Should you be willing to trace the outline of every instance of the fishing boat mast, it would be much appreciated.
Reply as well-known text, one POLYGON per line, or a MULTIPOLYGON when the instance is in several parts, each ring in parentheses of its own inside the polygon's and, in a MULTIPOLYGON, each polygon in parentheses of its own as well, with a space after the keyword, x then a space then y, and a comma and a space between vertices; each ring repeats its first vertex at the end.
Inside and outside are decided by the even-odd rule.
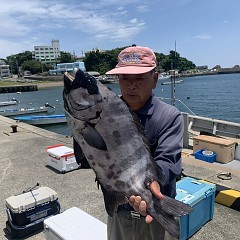
POLYGON ((171 75, 171 103, 174 107, 175 106, 176 98, 176 85, 175 87, 176 81, 176 39, 175 41, 175 45, 174 56, 173 61, 171 65, 171 70, 172 74, 171 75))

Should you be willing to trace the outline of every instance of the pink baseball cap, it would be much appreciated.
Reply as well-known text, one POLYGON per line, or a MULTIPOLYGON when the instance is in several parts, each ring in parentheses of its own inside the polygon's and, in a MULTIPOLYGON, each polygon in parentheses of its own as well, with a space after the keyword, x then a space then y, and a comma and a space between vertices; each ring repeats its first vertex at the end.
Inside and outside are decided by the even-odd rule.
POLYGON ((156 57, 154 53, 150 48, 146 47, 136 46, 132 46, 134 47, 130 47, 126 48, 119 53, 118 58, 118 63, 115 68, 105 73, 108 74, 114 75, 123 74, 141 74, 146 73, 156 68, 157 64, 156 57))

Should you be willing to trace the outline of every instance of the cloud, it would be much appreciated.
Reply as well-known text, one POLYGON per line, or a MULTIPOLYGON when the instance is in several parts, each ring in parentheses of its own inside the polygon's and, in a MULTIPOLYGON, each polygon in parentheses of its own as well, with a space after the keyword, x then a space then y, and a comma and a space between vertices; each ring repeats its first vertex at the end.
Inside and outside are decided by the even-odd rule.
MULTIPOLYGON (((145 21, 139 17, 133 3, 139 3, 141 0, 105 0, 101 1, 95 0, 83 1, 71 0, 67 1, 57 0, 36 0, 32 1, 26 0, 16 0, 1 3, 0 14, 0 37, 2 46, 11 46, 15 53, 19 49, 23 50, 27 42, 32 49, 35 43, 42 44, 52 38, 60 38, 59 33, 63 34, 72 32, 75 37, 85 34, 85 38, 90 37, 99 41, 120 42, 133 39, 145 28, 145 21), (133 7, 131 13, 125 9, 129 3, 133 7)), ((142 5, 137 7, 138 11, 143 11, 148 8, 142 5)), ((4 53, 1 49, 1 55, 4 53)))
POLYGON ((212 36, 205 34, 201 34, 194 37, 196 39, 200 39, 205 40, 212 39, 212 36))
MULTIPOLYGON (((3 6, 5 18, 8 13, 7 21, 1 21, 0 26, 4 31, 0 31, 0 36, 12 34, 14 36, 24 35, 27 33, 35 32, 37 28, 43 32, 50 29, 70 28, 77 29, 83 32, 98 36, 99 32, 104 31, 104 35, 106 35, 108 31, 110 39, 115 33, 119 37, 118 30, 123 31, 127 30, 132 27, 132 22, 125 18, 119 18, 119 16, 126 15, 127 11, 125 11, 123 7, 118 7, 119 11, 113 12, 105 8, 101 9, 94 8, 89 2, 88 7, 82 8, 80 3, 74 4, 70 0, 69 4, 61 3, 57 3, 50 1, 32 1, 30 5, 28 0, 22 0, 18 3, 11 3, 9 7, 7 4, 3 6)), ((131 35, 140 31, 141 31, 143 24, 143 20, 135 20, 136 28, 139 28, 139 31, 134 31, 131 35)), ((101 4, 116 4, 120 1, 110 0, 101 1, 101 4)), ((121 4, 127 4, 132 1, 125 1, 121 4)), ((1 16, 0 20, 4 20, 1 16)))
POLYGON ((145 5, 139 5, 141 6, 137 6, 137 11, 139 12, 143 12, 141 13, 146 12, 150 11, 150 10, 149 6, 145 5))
POLYGON ((39 45, 39 39, 36 37, 32 37, 34 38, 24 39, 20 40, 22 41, 18 41, 7 39, 0 39, 1 53, 1 54, 0 58, 4 58, 7 56, 11 56, 9 55, 14 54, 26 51, 31 51, 34 45, 39 45))

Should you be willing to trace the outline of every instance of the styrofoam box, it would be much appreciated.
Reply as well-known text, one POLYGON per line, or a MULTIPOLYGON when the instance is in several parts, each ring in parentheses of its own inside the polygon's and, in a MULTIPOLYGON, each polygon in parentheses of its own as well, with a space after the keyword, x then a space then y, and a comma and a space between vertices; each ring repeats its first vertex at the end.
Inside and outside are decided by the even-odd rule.
POLYGON ((60 145, 51 146, 47 147, 48 159, 48 165, 53 168, 57 170, 62 173, 63 173, 80 168, 80 166, 76 161, 73 149, 62 145, 63 144, 58 144, 60 145))
POLYGON ((212 152, 216 153, 216 161, 222 163, 227 163, 233 160, 234 159, 235 149, 236 142, 235 142, 231 140, 217 137, 204 135, 200 135, 193 138, 193 152, 195 152, 202 149, 214 151, 212 152))
POLYGON ((78 239, 89 240, 107 240, 107 228, 106 224, 97 219, 76 207, 72 207, 62 213, 44 220, 44 231, 46 240, 74 240, 78 239))
POLYGON ((214 206, 216 186, 215 184, 210 183, 192 178, 186 177, 181 180, 177 182, 177 194, 175 198, 180 201, 185 203, 193 207, 194 211, 190 214, 185 216, 180 217, 180 240, 184 240, 190 237, 200 229, 206 223, 213 218, 214 210, 214 206))

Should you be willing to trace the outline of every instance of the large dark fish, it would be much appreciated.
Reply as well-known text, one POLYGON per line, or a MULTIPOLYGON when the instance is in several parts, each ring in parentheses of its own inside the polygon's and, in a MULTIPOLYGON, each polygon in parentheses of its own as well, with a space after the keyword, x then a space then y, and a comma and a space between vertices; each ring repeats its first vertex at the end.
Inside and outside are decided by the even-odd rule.
POLYGON ((65 112, 68 124, 72 131, 74 138, 80 146, 85 156, 94 172, 103 192, 105 205, 107 213, 111 216, 120 204, 126 203, 128 198, 132 195, 140 195, 147 203, 147 211, 155 220, 159 221, 168 232, 175 237, 179 239, 179 225, 174 217, 185 215, 192 211, 191 207, 167 196, 161 201, 154 196, 149 189, 149 184, 155 180, 164 185, 164 177, 158 166, 151 156, 147 141, 142 126, 136 119, 127 106, 115 93, 103 85, 93 77, 90 76, 78 69, 74 78, 69 74, 65 72, 64 79, 64 90, 63 95, 65 112))

